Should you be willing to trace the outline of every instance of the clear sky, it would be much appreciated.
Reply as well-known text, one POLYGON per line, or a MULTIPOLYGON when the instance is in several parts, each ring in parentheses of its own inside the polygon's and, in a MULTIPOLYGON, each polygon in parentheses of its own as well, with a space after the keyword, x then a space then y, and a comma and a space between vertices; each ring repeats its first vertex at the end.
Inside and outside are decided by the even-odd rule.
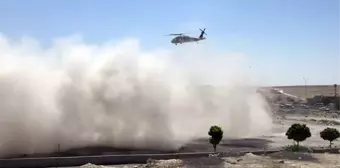
POLYGON ((268 78, 277 78, 274 84, 304 84, 303 77, 308 77, 308 84, 327 84, 340 83, 339 22, 339 0, 210 0, 173 0, 169 1, 161 0, 53 0, 0 0, 0 31, 7 36, 18 38, 25 35, 33 36, 46 44, 50 43, 53 38, 77 33, 82 35, 87 42, 98 43, 124 37, 134 37, 139 39, 143 47, 150 49, 159 47, 166 48, 174 47, 169 43, 170 38, 163 36, 168 33, 187 32, 198 37, 198 28, 206 27, 207 40, 221 50, 244 53, 251 60, 252 68, 268 78))

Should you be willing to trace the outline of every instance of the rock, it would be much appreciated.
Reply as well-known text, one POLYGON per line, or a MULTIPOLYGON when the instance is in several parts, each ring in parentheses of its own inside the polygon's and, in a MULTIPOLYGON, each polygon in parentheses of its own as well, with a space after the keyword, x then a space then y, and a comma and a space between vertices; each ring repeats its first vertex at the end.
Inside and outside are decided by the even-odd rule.
POLYGON ((237 164, 237 161, 231 159, 227 159, 224 161, 230 164, 234 164, 232 165, 237 164))
POLYGON ((220 153, 216 153, 218 154, 209 154, 209 159, 210 157, 217 158, 215 157, 219 158, 220 157, 220 153))
POLYGON ((282 160, 280 160, 279 163, 283 163, 281 164, 286 163, 282 160))
POLYGON ((308 152, 311 153, 315 152, 312 150, 314 149, 309 148, 308 147, 308 152))
POLYGON ((92 164, 91 163, 87 163, 87 164, 80 166, 80 168, 105 168, 105 166, 92 164))

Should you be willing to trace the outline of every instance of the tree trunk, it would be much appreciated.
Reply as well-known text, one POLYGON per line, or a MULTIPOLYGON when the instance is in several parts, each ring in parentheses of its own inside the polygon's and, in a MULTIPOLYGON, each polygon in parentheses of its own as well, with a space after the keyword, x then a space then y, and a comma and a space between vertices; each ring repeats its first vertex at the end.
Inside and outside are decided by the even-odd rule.
POLYGON ((332 142, 333 141, 330 141, 329 148, 331 148, 332 142))
POLYGON ((299 148, 299 141, 297 141, 297 148, 299 148))
POLYGON ((214 151, 216 154, 216 145, 213 145, 214 151))

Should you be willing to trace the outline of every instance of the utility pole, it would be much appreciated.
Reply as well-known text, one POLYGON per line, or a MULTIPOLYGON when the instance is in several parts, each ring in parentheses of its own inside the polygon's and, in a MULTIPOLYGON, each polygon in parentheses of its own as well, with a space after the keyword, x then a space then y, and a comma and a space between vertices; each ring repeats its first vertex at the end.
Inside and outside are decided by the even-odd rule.
POLYGON ((58 168, 59 164, 60 150, 60 145, 58 142, 57 151, 57 163, 56 168, 58 168))
POLYGON ((334 96, 336 99, 337 93, 337 84, 334 84, 334 96))
POLYGON ((304 80, 304 86, 305 98, 307 101, 307 78, 303 78, 304 80))

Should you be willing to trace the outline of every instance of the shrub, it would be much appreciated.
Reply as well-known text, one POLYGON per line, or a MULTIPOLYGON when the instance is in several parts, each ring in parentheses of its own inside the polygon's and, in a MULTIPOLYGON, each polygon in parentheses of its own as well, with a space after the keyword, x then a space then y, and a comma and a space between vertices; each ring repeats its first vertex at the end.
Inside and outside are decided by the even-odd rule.
POLYGON ((329 97, 324 97, 323 95, 321 102, 322 100, 322 102, 325 106, 331 103, 331 99, 333 98, 329 97))
POLYGON ((334 104, 336 109, 339 110, 340 110, 340 98, 338 97, 335 99, 335 103, 334 104))
POLYGON ((213 125, 215 126, 211 126, 209 131, 208 134, 210 136, 211 136, 209 140, 209 142, 213 145, 214 151, 215 152, 216 152, 216 148, 217 146, 220 142, 223 137, 223 131, 219 126, 213 125))
POLYGON ((286 151, 295 152, 310 152, 310 149, 306 147, 302 146, 299 146, 295 144, 293 145, 288 145, 282 148, 286 151))
POLYGON ((340 135, 339 131, 335 128, 330 128, 329 127, 325 128, 322 132, 321 130, 320 135, 321 138, 330 142, 329 147, 330 148, 331 148, 332 142, 333 141, 340 137, 340 135))
POLYGON ((279 102, 283 100, 282 96, 280 95, 279 95, 275 97, 275 102, 279 102))
POLYGON ((287 101, 291 102, 295 102, 295 100, 291 97, 287 97, 287 101))
POLYGON ((311 137, 311 133, 309 127, 308 127, 304 124, 294 123, 296 124, 292 124, 290 128, 287 130, 286 135, 288 139, 292 139, 297 142, 297 147, 299 147, 299 142, 301 142, 305 140, 310 137, 311 137))

